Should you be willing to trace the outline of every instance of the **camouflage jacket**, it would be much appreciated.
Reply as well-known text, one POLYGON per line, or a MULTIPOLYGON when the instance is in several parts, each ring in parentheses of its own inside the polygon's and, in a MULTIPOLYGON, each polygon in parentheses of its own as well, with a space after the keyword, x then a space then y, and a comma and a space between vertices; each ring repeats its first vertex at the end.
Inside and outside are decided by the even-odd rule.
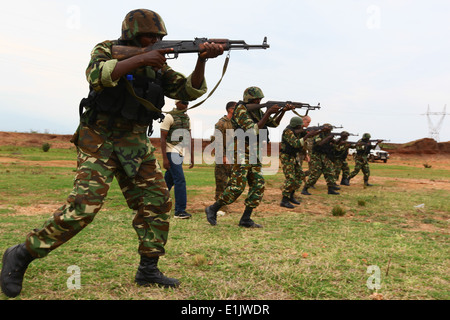
MULTIPOLYGON (((115 124, 113 128, 107 126, 107 120, 100 117, 95 124, 87 124, 89 110, 82 115, 80 125, 72 140, 78 148, 80 152, 86 156, 95 158, 105 162, 110 158, 111 154, 115 153, 127 175, 133 178, 137 173, 142 162, 148 158, 154 150, 146 134, 146 128, 121 119, 115 119, 115 124)), ((119 60, 112 59, 111 47, 116 41, 106 41, 96 45, 91 54, 91 58, 86 72, 86 76, 91 88, 100 92, 103 88, 117 86, 118 82, 111 79, 111 74, 119 60)), ((207 89, 205 80, 199 90, 192 87, 191 76, 187 77, 175 71, 166 64, 160 71, 164 93, 169 98, 181 100, 194 100, 206 93, 207 89)), ((136 72, 146 73, 149 78, 156 77, 155 71, 150 67, 139 68, 136 72)))
POLYGON ((281 153, 284 153, 292 156, 296 156, 298 154, 303 151, 303 149, 305 146, 305 142, 303 138, 304 135, 306 135, 306 132, 301 132, 296 134, 289 126, 283 131, 282 136, 282 141, 281 139, 280 149, 281 153))
POLYGON ((346 160, 346 159, 348 155, 349 147, 348 143, 345 143, 339 144, 339 139, 336 144, 334 146, 334 153, 335 159, 343 161, 346 160))
POLYGON ((314 137, 313 142, 312 154, 325 154, 329 159, 333 159, 334 157, 334 151, 333 153, 334 147, 334 140, 332 139, 327 143, 320 145, 321 141, 325 140, 325 139, 330 135, 325 133, 321 133, 314 137))
POLYGON ((365 141, 361 139, 361 140, 358 141, 356 145, 356 156, 359 157, 366 159, 370 152, 370 150, 374 148, 374 146, 372 146, 370 142, 366 141, 365 141))
MULTIPOLYGON (((95 46, 91 53, 91 59, 87 68, 86 73, 87 80, 92 88, 97 91, 101 90, 105 87, 112 87, 117 86, 119 80, 113 81, 111 78, 111 74, 118 62, 118 59, 113 59, 111 50, 113 45, 117 44, 117 41, 105 41, 95 46)), ((189 101, 194 100, 203 95, 207 90, 206 81, 204 81, 200 89, 193 88, 191 82, 191 75, 186 77, 182 74, 175 71, 166 64, 160 70, 162 77, 162 85, 165 95, 170 98, 180 100, 185 100, 189 101)), ((156 79, 156 73, 152 67, 143 67, 136 70, 137 74, 145 75, 152 79, 156 79)))
POLYGON ((216 151, 216 153, 218 149, 223 150, 223 154, 226 154, 225 153, 227 146, 232 145, 233 141, 232 137, 233 138, 231 130, 233 129, 233 126, 230 119, 226 116, 223 116, 215 125, 215 135, 212 136, 212 142, 214 142, 216 151), (221 136, 216 137, 216 132, 220 132, 221 136))
MULTIPOLYGON (((248 111, 243 103, 238 103, 235 108, 233 114, 231 121, 235 130, 235 161, 239 163, 254 164, 259 163, 259 157, 260 151, 259 138, 260 130, 257 123, 262 119, 263 115, 262 111, 258 109, 252 112, 248 111), (243 139, 240 139, 239 134, 236 133, 236 129, 242 129, 247 138, 243 139), (242 145, 244 145, 245 153, 240 150, 242 145)), ((266 127, 276 127, 279 125, 270 117, 266 124, 266 127)))

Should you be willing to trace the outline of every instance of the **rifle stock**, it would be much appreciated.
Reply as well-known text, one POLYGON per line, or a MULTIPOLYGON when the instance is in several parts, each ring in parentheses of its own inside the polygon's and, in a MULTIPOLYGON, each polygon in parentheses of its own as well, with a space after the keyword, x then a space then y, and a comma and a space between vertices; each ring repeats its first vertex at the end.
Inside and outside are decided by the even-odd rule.
POLYGON ((112 57, 120 61, 141 54, 154 50, 165 49, 172 49, 173 58, 177 58, 180 53, 200 53, 205 51, 204 43, 212 43, 221 44, 225 51, 234 50, 266 49, 271 47, 267 42, 267 37, 265 37, 263 41, 262 45, 249 45, 243 40, 216 39, 200 38, 196 38, 193 40, 163 40, 159 41, 152 46, 149 46, 144 48, 132 46, 120 45, 112 45, 112 57))

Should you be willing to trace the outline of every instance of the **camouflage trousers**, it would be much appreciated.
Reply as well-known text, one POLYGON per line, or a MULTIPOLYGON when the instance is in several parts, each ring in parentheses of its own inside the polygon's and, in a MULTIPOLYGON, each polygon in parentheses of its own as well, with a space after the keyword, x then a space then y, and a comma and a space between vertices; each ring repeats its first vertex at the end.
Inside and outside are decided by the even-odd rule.
POLYGON ((291 193, 299 189, 305 176, 306 176, 302 169, 302 168, 296 156, 286 155, 288 154, 280 153, 280 159, 285 179, 284 183, 282 187, 282 197, 290 197, 291 193))
MULTIPOLYGON (((130 170, 124 170, 124 159, 119 159, 120 149, 101 152, 108 157, 99 157, 98 150, 93 157, 91 150, 78 146, 78 165, 73 188, 66 201, 44 224, 41 229, 35 229, 27 235, 26 247, 34 257, 43 257, 53 250, 69 240, 91 223, 103 204, 114 177, 116 177, 129 208, 133 210, 135 215, 132 224, 138 236, 139 242, 138 252, 142 255, 153 257, 162 256, 165 252, 164 247, 168 238, 170 213, 172 202, 158 162, 153 154, 154 150, 144 133, 135 134, 131 133, 126 138, 138 145, 137 141, 147 141, 147 145, 139 146, 140 150, 146 150, 139 158, 135 173, 130 176, 130 170)), ((105 137, 92 130, 85 128, 80 131, 88 141, 96 142, 91 145, 102 145, 105 150, 113 144, 111 136, 105 141, 105 137)))
POLYGON ((335 180, 338 180, 341 172, 342 170, 342 179, 348 179, 349 175, 350 175, 350 171, 348 163, 346 160, 337 159, 334 161, 335 173, 335 180))
POLYGON ((263 197, 265 186, 265 181, 261 171, 262 171, 262 164, 233 164, 232 173, 226 188, 222 194, 218 197, 218 202, 223 205, 227 205, 232 203, 238 199, 245 189, 248 181, 249 189, 248 194, 244 202, 246 207, 255 208, 259 205, 263 197))
MULTIPOLYGON (((219 196, 223 193, 227 186, 229 179, 231 176, 232 170, 232 166, 234 165, 228 164, 216 164, 215 167, 215 181, 216 185, 215 194, 215 200, 218 200, 219 196)), ((228 212, 228 209, 226 205, 221 208, 222 211, 227 212, 228 212)))
POLYGON ((314 185, 317 181, 323 172, 326 182, 329 187, 335 184, 335 170, 333 162, 324 154, 320 153, 315 153, 313 152, 311 157, 310 164, 310 174, 306 183, 305 182, 305 187, 308 188, 314 185))
POLYGON ((349 180, 356 176, 359 173, 360 169, 363 173, 365 183, 369 180, 370 172, 369 164, 367 158, 362 156, 356 156, 355 159, 355 167, 354 169, 349 176, 349 180))

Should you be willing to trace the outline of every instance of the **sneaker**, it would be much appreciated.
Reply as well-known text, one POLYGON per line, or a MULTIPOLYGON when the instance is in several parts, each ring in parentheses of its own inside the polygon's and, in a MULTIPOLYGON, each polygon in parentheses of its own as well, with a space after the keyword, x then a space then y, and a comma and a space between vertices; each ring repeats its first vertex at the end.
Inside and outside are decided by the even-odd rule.
POLYGON ((192 217, 193 216, 185 211, 182 212, 175 212, 174 217, 178 219, 188 219, 192 217))

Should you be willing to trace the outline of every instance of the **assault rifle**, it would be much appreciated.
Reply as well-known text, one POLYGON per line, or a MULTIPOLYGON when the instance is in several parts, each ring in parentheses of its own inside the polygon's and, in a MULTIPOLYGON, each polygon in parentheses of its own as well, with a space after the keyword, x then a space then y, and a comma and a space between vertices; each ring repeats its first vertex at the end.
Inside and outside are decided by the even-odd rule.
POLYGON ((384 142, 388 142, 391 140, 379 139, 373 139, 371 140, 366 140, 368 141, 360 140, 357 142, 360 144, 365 143, 369 143, 367 144, 372 145, 373 142, 376 142, 376 144, 372 146, 376 146, 380 143, 384 142))
POLYGON ((390 142, 390 140, 380 139, 372 139, 374 140, 369 140, 369 142, 390 142))
POLYGON ((270 47, 267 43, 267 37, 265 37, 263 41, 262 45, 249 45, 243 40, 216 39, 200 38, 196 38, 193 40, 162 40, 155 43, 154 45, 143 48, 134 46, 116 45, 112 45, 112 57, 115 59, 122 60, 154 50, 165 49, 172 49, 169 58, 178 58, 179 53, 200 53, 205 51, 204 43, 208 42, 209 43, 221 44, 225 51, 234 50, 266 49, 270 47))
MULTIPOLYGON (((306 128, 306 131, 320 131, 324 129, 324 125, 317 124, 319 125, 315 126, 310 126, 306 128)), ((334 126, 332 124, 332 128, 335 129, 343 128, 342 124, 340 127, 334 126)))
MULTIPOLYGON (((331 132, 330 134, 334 136, 342 136, 342 132, 338 133, 340 132, 331 132)), ((356 134, 350 133, 347 135, 352 136, 359 136, 359 134, 356 134)))
POLYGON ((312 110, 321 109, 320 104, 319 102, 317 106, 311 106, 310 104, 306 103, 299 102, 285 101, 267 101, 267 102, 260 104, 247 104, 246 107, 248 111, 251 111, 259 109, 266 107, 269 108, 275 105, 277 105, 282 108, 278 111, 281 112, 289 105, 294 106, 296 110, 297 109, 306 108, 306 113, 302 116, 306 116, 310 110, 312 110))

